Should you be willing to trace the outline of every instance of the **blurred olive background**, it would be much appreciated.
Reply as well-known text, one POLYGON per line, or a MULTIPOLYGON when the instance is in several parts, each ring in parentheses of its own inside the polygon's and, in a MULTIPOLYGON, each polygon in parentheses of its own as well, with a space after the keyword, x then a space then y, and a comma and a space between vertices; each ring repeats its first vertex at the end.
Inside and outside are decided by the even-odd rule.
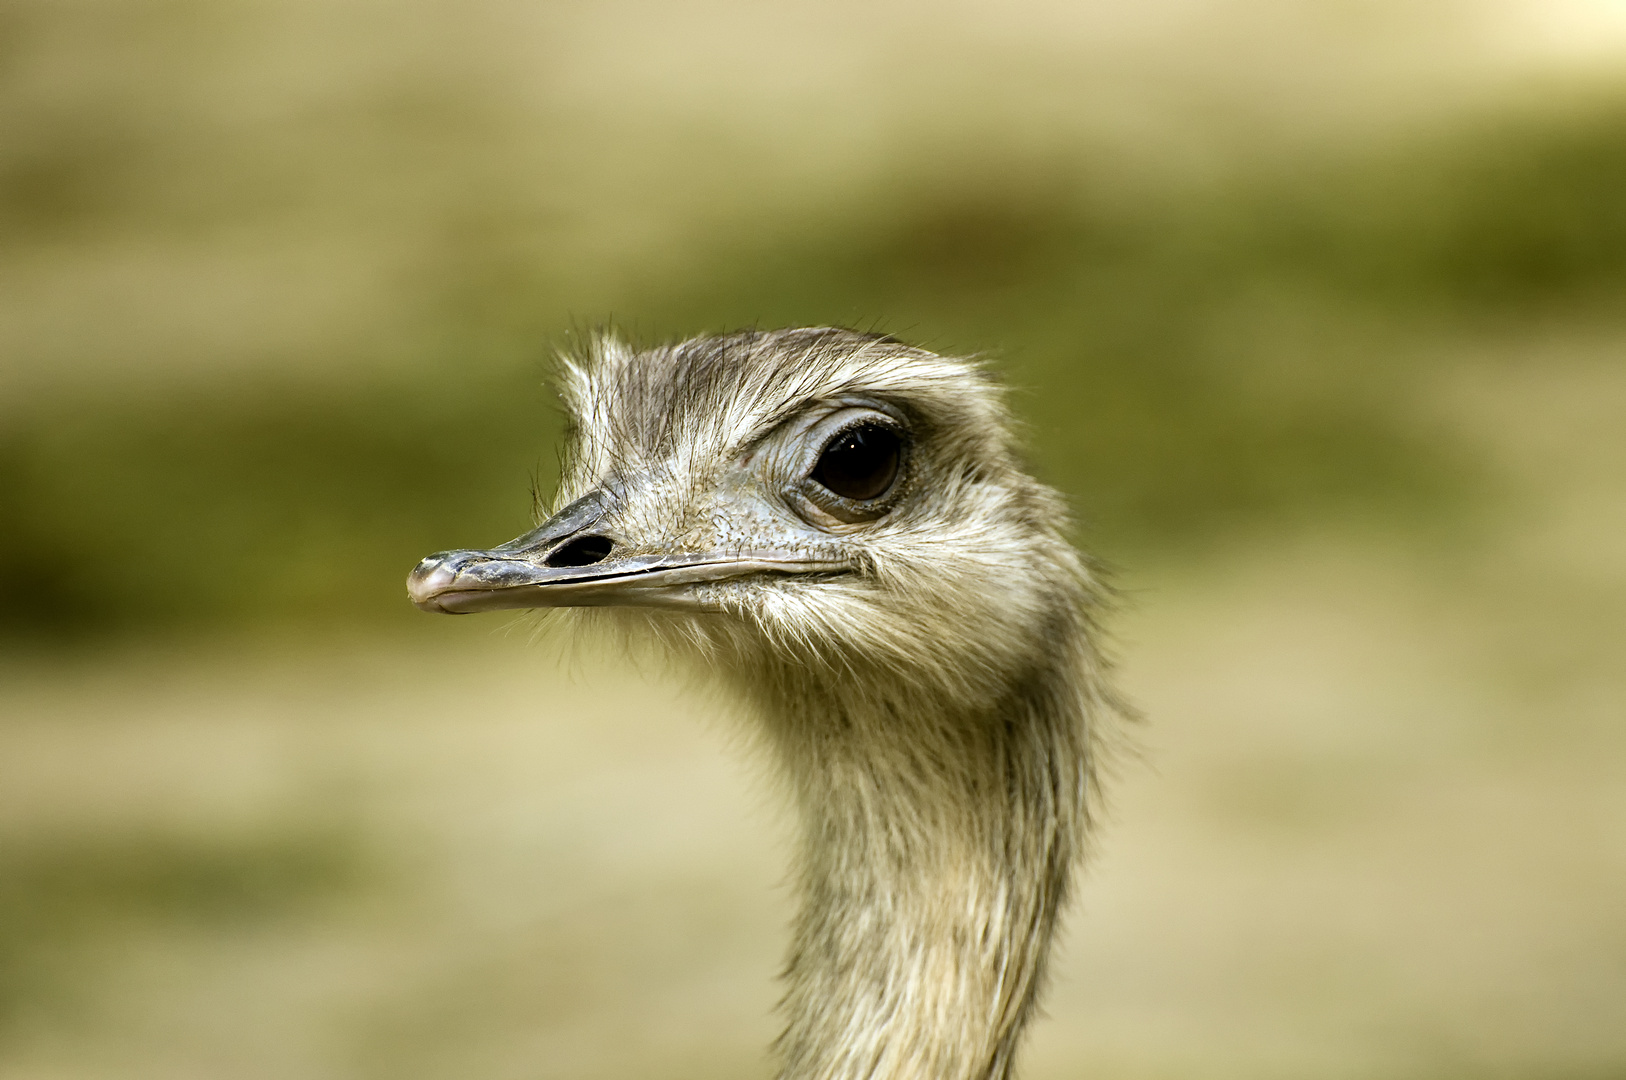
POLYGON ((1112 811, 1026 1064, 1030 1078, 1626 1079, 1626 8, 1615 0, 862 4, 297 0, 16 0, 0 9, 0 802, 0 1077, 761 1077, 786 899, 777 798, 741 752, 729 706, 626 659, 503 621, 428 619, 404 602, 403 575, 423 553, 517 535, 554 484, 559 417, 546 383, 550 357, 605 324, 637 342, 750 325, 843 323, 990 360, 1010 384, 1037 471, 1072 498, 1081 542, 1118 567, 1123 682, 1149 718, 1116 771, 1112 811))

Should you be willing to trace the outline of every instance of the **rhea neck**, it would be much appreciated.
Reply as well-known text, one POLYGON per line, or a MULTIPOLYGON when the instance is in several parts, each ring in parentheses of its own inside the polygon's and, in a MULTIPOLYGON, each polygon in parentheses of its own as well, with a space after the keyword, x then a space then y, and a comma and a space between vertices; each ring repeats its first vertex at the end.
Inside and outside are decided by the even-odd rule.
POLYGON ((1035 1001, 1083 832, 1086 753, 1081 711, 1083 667, 1065 655, 1050 666, 1019 671, 971 705, 919 688, 877 692, 887 678, 827 678, 785 667, 756 684, 753 695, 770 719, 771 740, 795 794, 801 830, 796 877, 800 903, 786 974, 786 1028, 778 1043, 783 1080, 1004 1080, 1035 1001))

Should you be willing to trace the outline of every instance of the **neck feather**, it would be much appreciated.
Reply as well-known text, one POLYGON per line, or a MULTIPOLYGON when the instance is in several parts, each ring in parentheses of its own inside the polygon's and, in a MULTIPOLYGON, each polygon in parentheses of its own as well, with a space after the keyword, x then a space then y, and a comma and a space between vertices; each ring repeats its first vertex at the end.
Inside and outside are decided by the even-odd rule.
POLYGON ((883 696, 846 694, 802 673, 783 673, 755 693, 772 719, 771 739, 797 801, 802 828, 796 881, 801 903, 786 971, 786 1029, 778 1042, 783 1080, 997 1080, 1010 1076, 1014 1052, 1042 985, 1051 944, 1083 840, 1090 759, 1085 714, 1090 711, 1090 663, 1081 650, 1049 670, 1029 671, 979 705, 969 706, 902 689, 883 696))

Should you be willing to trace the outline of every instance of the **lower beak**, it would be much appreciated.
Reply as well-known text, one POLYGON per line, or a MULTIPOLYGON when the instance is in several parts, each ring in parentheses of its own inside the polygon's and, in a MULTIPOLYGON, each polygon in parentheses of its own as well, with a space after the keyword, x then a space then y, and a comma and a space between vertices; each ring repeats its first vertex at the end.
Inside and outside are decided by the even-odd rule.
POLYGON ((832 572, 845 567, 777 553, 737 555, 647 555, 611 560, 589 567, 549 567, 524 560, 501 557, 492 551, 464 550, 434 554, 421 561, 408 578, 408 594, 414 605, 425 611, 454 614, 503 609, 624 605, 629 606, 708 608, 691 586, 756 574, 775 573, 788 574, 832 572))
POLYGON ((419 562, 407 579, 408 595, 414 605, 425 611, 452 614, 505 609, 615 605, 707 609, 694 586, 752 575, 826 573, 848 569, 844 564, 791 552, 771 551, 719 552, 681 552, 617 555, 615 543, 594 528, 605 507, 597 494, 572 504, 534 531, 491 550, 461 550, 436 553, 419 562))

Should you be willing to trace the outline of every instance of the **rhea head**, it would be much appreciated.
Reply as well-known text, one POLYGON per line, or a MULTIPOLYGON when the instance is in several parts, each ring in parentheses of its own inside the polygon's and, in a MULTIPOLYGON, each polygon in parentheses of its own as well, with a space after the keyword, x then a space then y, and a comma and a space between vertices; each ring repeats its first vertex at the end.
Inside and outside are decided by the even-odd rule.
POLYGON ((1004 408, 986 376, 969 361, 942 357, 883 336, 820 328, 703 338, 638 353, 606 338, 583 360, 565 362, 562 390, 573 429, 555 512, 535 530, 493 549, 440 552, 421 561, 409 579, 409 596, 423 610, 456 614, 507 608, 624 607, 667 610, 640 621, 675 639, 727 650, 735 659, 890 672, 895 679, 974 693, 991 677, 1004 682, 1030 661, 1032 641, 1075 615, 1057 592, 1071 596, 1080 577, 1076 554, 1059 538, 1064 516, 1053 493, 1027 477, 1013 457, 1004 408))

